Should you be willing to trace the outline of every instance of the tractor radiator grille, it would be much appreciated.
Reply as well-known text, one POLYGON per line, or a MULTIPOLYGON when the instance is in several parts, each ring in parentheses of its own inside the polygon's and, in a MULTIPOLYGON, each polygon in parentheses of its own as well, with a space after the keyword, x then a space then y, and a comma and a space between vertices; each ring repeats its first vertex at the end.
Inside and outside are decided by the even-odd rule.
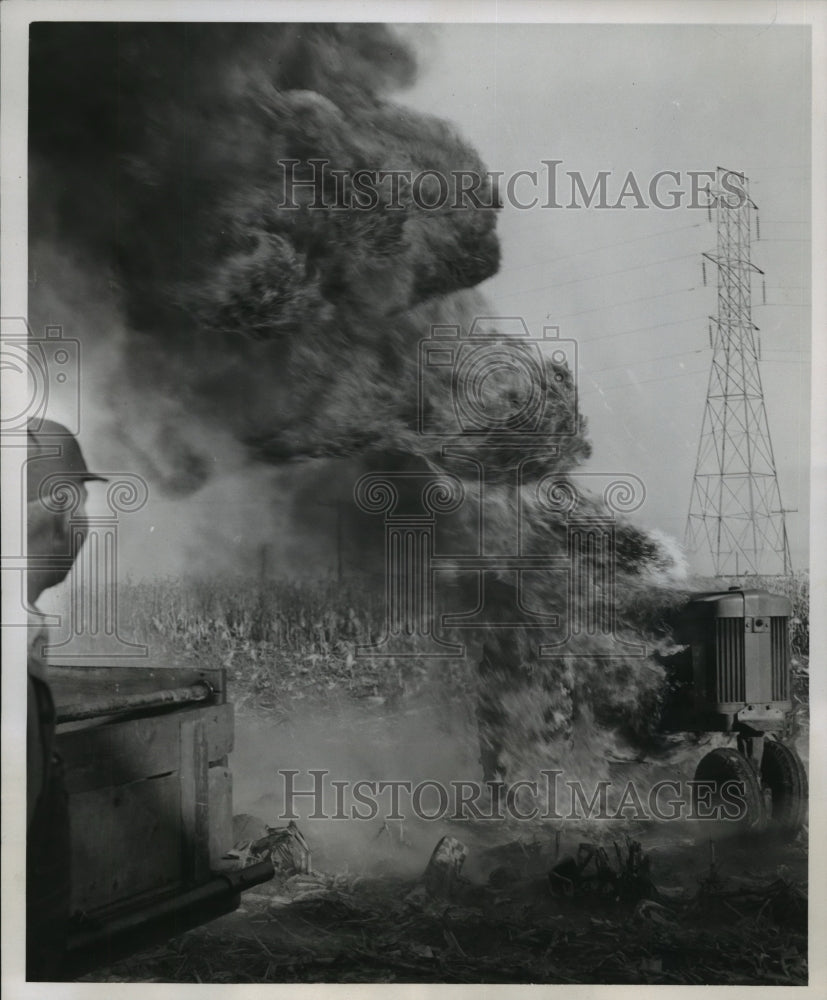
POLYGON ((789 652, 787 631, 788 619, 784 617, 771 617, 772 674, 772 700, 785 701, 789 699, 789 677, 788 662, 789 652))
POLYGON ((746 692, 745 677, 744 624, 743 618, 718 618, 717 623, 717 647, 716 651, 717 675, 717 699, 719 703, 740 702, 744 701, 746 692))

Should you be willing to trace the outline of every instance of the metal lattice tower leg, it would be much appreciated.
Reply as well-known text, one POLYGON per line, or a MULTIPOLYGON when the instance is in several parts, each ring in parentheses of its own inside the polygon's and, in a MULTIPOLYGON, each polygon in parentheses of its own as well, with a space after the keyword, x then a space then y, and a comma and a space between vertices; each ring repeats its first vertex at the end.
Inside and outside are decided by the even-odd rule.
POLYGON ((749 195, 746 177, 718 167, 716 199, 717 253, 703 255, 717 265, 717 317, 711 317, 714 325, 713 355, 684 541, 689 552, 710 552, 715 576, 791 573, 789 546, 762 387, 754 326, 751 316, 751 273, 762 273, 750 260, 752 211, 756 208, 749 195), (737 197, 721 184, 726 179, 728 188, 741 187, 744 197, 737 197))

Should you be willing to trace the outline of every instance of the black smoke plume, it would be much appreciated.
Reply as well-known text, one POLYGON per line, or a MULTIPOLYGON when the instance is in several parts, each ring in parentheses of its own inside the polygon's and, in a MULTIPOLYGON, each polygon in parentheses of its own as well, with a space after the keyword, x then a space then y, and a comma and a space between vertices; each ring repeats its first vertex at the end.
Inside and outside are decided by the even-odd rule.
MULTIPOLYGON (((282 160, 296 160, 295 176, 302 180, 302 164, 321 158, 337 171, 485 171, 477 155, 443 122, 392 105, 381 95, 411 82, 416 71, 413 53, 388 29, 377 25, 37 24, 32 27, 30 112, 32 268, 38 271, 38 252, 47 240, 65 241, 116 293, 128 332, 121 374, 143 399, 151 383, 157 396, 178 401, 171 415, 229 428, 255 459, 278 462, 297 457, 359 453, 367 449, 407 448, 416 397, 400 389, 416 360, 415 343, 428 316, 411 309, 484 280, 499 266, 494 212, 419 209, 406 188, 400 192, 401 207, 370 211, 313 209, 309 203, 335 200, 334 180, 325 172, 318 193, 296 187, 297 209, 279 208, 288 190, 282 160)), ((167 433, 161 433, 154 447, 167 448, 167 433)), ((199 477, 185 476, 181 490, 199 477)))
MULTIPOLYGON (((456 171, 486 172, 478 156, 446 122, 395 105, 389 96, 414 81, 415 55, 392 29, 377 25, 37 23, 31 29, 30 98, 30 274, 34 312, 67 263, 84 275, 86 301, 78 315, 92 315, 96 296, 114 301, 120 330, 77 331, 101 351, 109 338, 118 346, 100 390, 129 459, 168 495, 187 495, 202 486, 217 464, 212 450, 228 441, 252 463, 275 466, 295 459, 353 457, 364 469, 440 469, 445 436, 418 433, 418 343, 434 324, 455 324, 467 330, 475 316, 492 313, 474 288, 499 268, 496 209, 451 209, 426 210, 402 184, 399 209, 316 209, 313 199, 337 199, 331 173, 316 192, 301 187, 299 208, 280 207, 286 190, 284 160, 299 161, 295 176, 306 181, 310 160, 327 160, 331 171, 438 171, 451 181, 456 171)), ((652 714, 660 674, 652 665, 615 658, 609 666, 594 646, 576 670, 562 661, 539 663, 531 652, 540 637, 517 631, 487 638, 488 689, 498 708, 492 724, 506 759, 510 743, 570 738, 579 708, 633 729, 652 714)), ((569 473, 589 456, 585 422, 575 406, 571 372, 548 361, 549 384, 557 386, 532 449, 528 489, 547 472, 569 473)), ((618 525, 618 591, 628 594, 643 572, 665 559, 648 535, 628 524, 618 525)), ((565 524, 533 504, 527 505, 529 543, 559 551, 565 546, 565 524)), ((451 427, 449 374, 436 375, 420 402, 431 425, 451 427)), ((560 605, 560 583, 534 583, 534 606, 560 605)), ((492 479, 489 500, 510 519, 515 497, 492 479)), ((472 545, 476 519, 471 515, 453 525, 457 543, 472 545)), ((504 480, 527 455, 522 451, 502 457, 504 480)), ((479 459, 485 458, 491 444, 484 435, 474 439, 479 459)), ((506 409, 516 388, 504 379, 499 388, 506 409)))

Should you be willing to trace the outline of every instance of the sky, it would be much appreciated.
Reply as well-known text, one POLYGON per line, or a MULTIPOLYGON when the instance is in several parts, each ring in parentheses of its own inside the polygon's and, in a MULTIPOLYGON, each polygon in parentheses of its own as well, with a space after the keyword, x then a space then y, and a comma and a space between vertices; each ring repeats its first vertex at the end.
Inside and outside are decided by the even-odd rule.
MULTIPOLYGON (((537 170, 540 193, 546 191, 542 160, 558 160, 558 186, 568 195, 566 171, 579 172, 590 189, 599 171, 609 171, 609 203, 616 201, 627 173, 633 170, 643 189, 659 170, 680 171, 687 191, 686 171, 725 167, 746 173, 758 212, 761 238, 752 247, 752 262, 764 272, 753 284, 753 321, 760 329, 762 383, 784 508, 795 570, 808 567, 810 324, 810 112, 809 29, 788 26, 510 25, 431 25, 418 35, 423 69, 415 86, 396 99, 451 120, 480 153, 491 171, 537 170)), ((560 336, 578 341, 580 405, 588 420, 593 447, 590 470, 634 473, 643 480, 648 494, 637 520, 683 540, 711 360, 708 317, 716 312, 715 266, 707 262, 705 288, 701 252, 715 252, 716 228, 703 209, 636 209, 628 198, 623 209, 517 208, 506 204, 499 216, 502 269, 482 286, 498 315, 520 314, 538 334, 544 324, 560 325, 560 336)), ((530 181, 515 190, 528 202, 530 181)))

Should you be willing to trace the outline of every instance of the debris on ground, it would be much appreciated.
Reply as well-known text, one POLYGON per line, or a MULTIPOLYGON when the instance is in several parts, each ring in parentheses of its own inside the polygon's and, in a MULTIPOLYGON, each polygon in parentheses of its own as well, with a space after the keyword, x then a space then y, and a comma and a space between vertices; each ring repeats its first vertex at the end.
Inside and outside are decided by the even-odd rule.
POLYGON ((701 864, 694 885, 654 885, 662 870, 637 839, 602 844, 584 841, 565 853, 559 843, 511 842, 480 853, 488 864, 487 877, 473 880, 462 873, 475 852, 453 836, 440 837, 419 877, 313 871, 309 864, 310 849, 293 823, 286 828, 245 829, 256 836, 240 846, 252 857, 265 849, 279 851, 283 864, 272 882, 244 894, 239 910, 162 946, 87 977, 87 981, 310 982, 360 982, 799 985, 807 983, 806 871, 801 880, 784 863, 768 871, 735 871, 752 854, 681 843, 685 859, 697 858, 701 864))
POLYGON ((293 820, 285 827, 272 827, 248 815, 234 816, 234 833, 237 839, 233 848, 223 856, 218 865, 218 870, 232 870, 244 868, 268 858, 272 861, 277 874, 288 876, 297 873, 307 873, 311 871, 311 853, 306 841, 293 820), (252 839, 248 839, 243 835, 253 833, 252 839))
POLYGON ((466 846, 453 837, 445 836, 436 845, 423 875, 423 881, 427 894, 433 897, 451 899, 456 893, 461 870, 468 853, 466 846))
POLYGON ((640 843, 626 836, 625 855, 617 842, 613 844, 616 863, 612 863, 609 853, 605 847, 589 843, 580 843, 576 856, 567 855, 558 861, 548 874, 552 893, 571 897, 578 893, 597 893, 632 902, 645 898, 658 899, 658 891, 651 882, 649 857, 644 853, 640 843))

